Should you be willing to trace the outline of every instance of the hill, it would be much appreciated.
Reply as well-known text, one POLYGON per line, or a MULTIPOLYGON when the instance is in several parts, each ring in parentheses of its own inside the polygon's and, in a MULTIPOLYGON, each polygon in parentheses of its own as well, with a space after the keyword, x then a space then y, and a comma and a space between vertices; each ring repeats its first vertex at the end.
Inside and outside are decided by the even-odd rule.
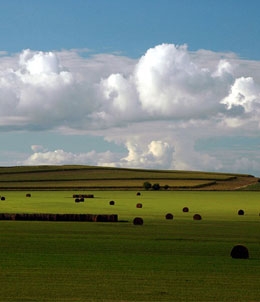
POLYGON ((258 178, 250 175, 226 173, 204 172, 187 171, 165 170, 135 169, 104 167, 77 165, 66 165, 62 166, 27 166, 5 167, 0 167, 0 190, 77 190, 75 189, 84 190, 142 190, 144 182, 157 183, 163 188, 167 186, 169 190, 235 190, 247 188, 251 188, 255 190, 259 190, 258 182, 258 178))

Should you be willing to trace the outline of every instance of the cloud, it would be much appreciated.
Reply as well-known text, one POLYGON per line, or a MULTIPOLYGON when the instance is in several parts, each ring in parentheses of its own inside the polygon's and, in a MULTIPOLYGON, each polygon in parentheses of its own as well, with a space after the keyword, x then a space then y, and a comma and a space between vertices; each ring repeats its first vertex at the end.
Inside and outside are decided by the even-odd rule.
POLYGON ((251 77, 242 77, 237 79, 236 79, 230 90, 230 91, 229 95, 222 100, 221 103, 225 104, 228 110, 230 110, 234 108, 235 107, 239 107, 243 108, 244 113, 252 113, 250 112, 256 113, 255 110, 259 111, 260 99, 260 87, 256 85, 253 78, 251 77))
MULTIPOLYGON (((25 129, 56 129, 65 126, 72 129, 90 130, 121 126, 146 120, 168 120, 172 121, 217 118, 222 120, 229 116, 235 106, 242 106, 246 113, 251 112, 258 106, 259 92, 258 84, 254 82, 253 77, 236 77, 235 71, 237 63, 228 62, 229 54, 226 59, 221 55, 216 60, 216 55, 206 53, 201 51, 190 53, 186 45, 177 46, 173 44, 162 44, 148 50, 139 60, 132 60, 128 58, 112 55, 98 55, 87 57, 82 57, 75 50, 60 52, 46 52, 25 50, 11 58, 7 56, 0 57, 0 115, 5 118, 12 117, 14 121, 23 118, 25 122, 16 126, 25 129)), ((0 127, 9 126, 12 130, 16 125, 15 121, 13 125, 1 123, 0 127)), ((244 112, 238 110, 236 116, 244 118, 244 112)))
POLYGON ((130 139, 125 143, 128 152, 127 156, 121 159, 117 166, 126 167, 131 167, 154 168, 163 169, 167 166, 171 165, 174 150, 167 142, 159 141, 152 141, 147 145, 141 143, 138 139, 134 142, 130 139))
MULTIPOLYGON (((78 50, 68 50, 47 52, 26 50, 14 55, 2 53, 0 57, 0 132, 17 130, 30 131, 40 130, 60 132, 64 135, 71 133, 98 135, 109 141, 115 142, 125 148, 126 153, 94 152, 74 154, 64 150, 49 151, 36 146, 32 149, 34 153, 24 160, 24 164, 55 163, 80 163, 135 167, 151 167, 180 169, 219 170, 228 169, 220 155, 210 153, 206 151, 196 151, 194 146, 199 138, 217 136, 228 136, 244 135, 257 136, 259 131, 260 76, 259 72, 260 62, 243 60, 232 53, 217 53, 207 50, 189 51, 187 45, 161 44, 149 49, 137 60, 118 55, 106 54, 92 54, 78 50)), ((243 166, 251 167, 244 159, 243 166)))
POLYGON ((115 155, 108 151, 98 153, 94 151, 89 152, 85 153, 78 153, 67 152, 61 149, 52 151, 36 152, 29 156, 26 160, 22 161, 22 165, 56 165, 71 164, 75 164, 107 166, 113 166, 113 162, 115 159, 115 155))
POLYGON ((46 149, 41 145, 32 145, 31 148, 32 151, 35 152, 43 151, 46 149))

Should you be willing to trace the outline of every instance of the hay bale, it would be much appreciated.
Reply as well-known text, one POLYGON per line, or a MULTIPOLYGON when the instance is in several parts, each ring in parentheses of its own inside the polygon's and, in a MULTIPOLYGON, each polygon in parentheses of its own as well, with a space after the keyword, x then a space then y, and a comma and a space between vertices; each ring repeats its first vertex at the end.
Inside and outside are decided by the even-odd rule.
POLYGON ((142 203, 137 203, 136 206, 136 208, 142 208, 142 203))
POLYGON ((136 195, 139 196, 142 194, 139 192, 137 192, 136 195))
POLYGON ((202 218, 200 214, 194 214, 193 219, 194 220, 201 220, 202 218))
POLYGON ((78 199, 77 197, 75 200, 76 203, 79 203, 80 201, 79 197, 78 199))
POLYGON ((26 197, 31 197, 31 195, 32 194, 28 193, 27 192, 26 197))
POLYGON ((189 208, 188 207, 184 207, 182 211, 186 213, 189 212, 189 208))
POLYGON ((234 246, 231 251, 231 254, 230 254, 232 258, 239 259, 248 259, 249 257, 249 252, 247 248, 247 247, 244 246, 239 244, 239 245, 234 246))
POLYGON ((94 221, 97 222, 108 222, 109 220, 107 215, 96 215, 94 221))
POLYGON ((109 203, 111 205, 115 205, 115 203, 112 199, 109 203))
POLYGON ((0 213, 0 220, 6 220, 5 215, 4 213, 0 213))
POLYGON ((84 198, 82 196, 79 200, 80 202, 84 202, 84 198))
POLYGON ((4 201, 5 199, 5 197, 3 196, 1 196, 1 200, 4 201))
POLYGON ((238 215, 244 215, 244 210, 240 209, 238 212, 238 215))
POLYGON ((174 214, 168 213, 165 215, 165 218, 168 220, 172 220, 174 216, 172 215, 174 214))
POLYGON ((143 219, 140 217, 135 217, 133 221, 133 224, 136 225, 143 225, 143 219))
POLYGON ((112 222, 118 222, 118 215, 116 214, 112 214, 110 215, 109 216, 109 221, 112 222))

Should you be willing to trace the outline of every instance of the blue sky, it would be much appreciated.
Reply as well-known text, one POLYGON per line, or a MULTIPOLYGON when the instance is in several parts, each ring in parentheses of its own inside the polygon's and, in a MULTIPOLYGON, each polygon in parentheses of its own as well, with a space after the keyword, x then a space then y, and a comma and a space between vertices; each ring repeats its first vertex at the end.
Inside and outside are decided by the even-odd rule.
POLYGON ((132 57, 142 56, 149 48, 161 43, 188 44, 190 50, 207 49, 214 51, 231 51, 249 59, 259 59, 260 55, 259 48, 259 13, 260 3, 256 0, 245 1, 241 0, 228 0, 224 1, 204 0, 193 1, 189 0, 135 0, 131 1, 123 0, 78 0, 74 1, 68 0, 48 0, 44 1, 30 0, 17 0, 5 1, 0 1, 1 9, 0 13, 1 21, 0 33, 3 50, 18 52, 26 48, 45 51, 78 48, 88 48, 95 52, 112 52, 117 51, 132 57))
POLYGON ((154 1, 150 0, 112 0, 108 1, 68 0, 11 0, 0 2, 0 141, 0 165, 5 166, 32 164, 82 164, 145 168, 223 171, 260 175, 259 137, 260 117, 260 42, 259 1, 167 0, 154 1))

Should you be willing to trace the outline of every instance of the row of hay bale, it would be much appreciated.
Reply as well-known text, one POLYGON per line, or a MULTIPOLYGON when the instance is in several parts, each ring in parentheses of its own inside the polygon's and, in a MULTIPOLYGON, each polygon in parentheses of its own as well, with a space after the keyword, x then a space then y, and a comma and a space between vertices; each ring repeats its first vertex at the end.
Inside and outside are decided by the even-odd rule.
POLYGON ((28 213, 30 214, 22 213, 17 214, 11 213, 0 213, 0 220, 8 220, 29 221, 72 221, 93 222, 118 222, 118 215, 116 214, 57 214, 35 213, 28 213))
POLYGON ((94 195, 92 194, 73 194, 73 198, 94 198, 94 195))
MULTIPOLYGON (((233 247, 231 251, 230 256, 235 259, 248 259, 249 257, 249 252, 247 247, 243 245, 239 244, 233 247)), ((142 217, 135 217, 133 220, 133 224, 136 225, 143 225, 144 222, 142 217)), ((193 217, 194 220, 200 220, 201 218, 201 216, 199 214, 195 214, 193 217)), ((169 214, 166 214, 166 219, 173 219, 173 215, 171 213, 167 213, 169 214)))
MULTIPOLYGON (((142 217, 135 217, 133 220, 133 224, 136 225, 143 225, 144 222, 142 217)), ((166 219, 169 220, 173 220, 174 216, 172 213, 167 213, 165 216, 166 219)), ((202 218, 200 214, 194 214, 193 216, 193 220, 201 220, 202 218)))

